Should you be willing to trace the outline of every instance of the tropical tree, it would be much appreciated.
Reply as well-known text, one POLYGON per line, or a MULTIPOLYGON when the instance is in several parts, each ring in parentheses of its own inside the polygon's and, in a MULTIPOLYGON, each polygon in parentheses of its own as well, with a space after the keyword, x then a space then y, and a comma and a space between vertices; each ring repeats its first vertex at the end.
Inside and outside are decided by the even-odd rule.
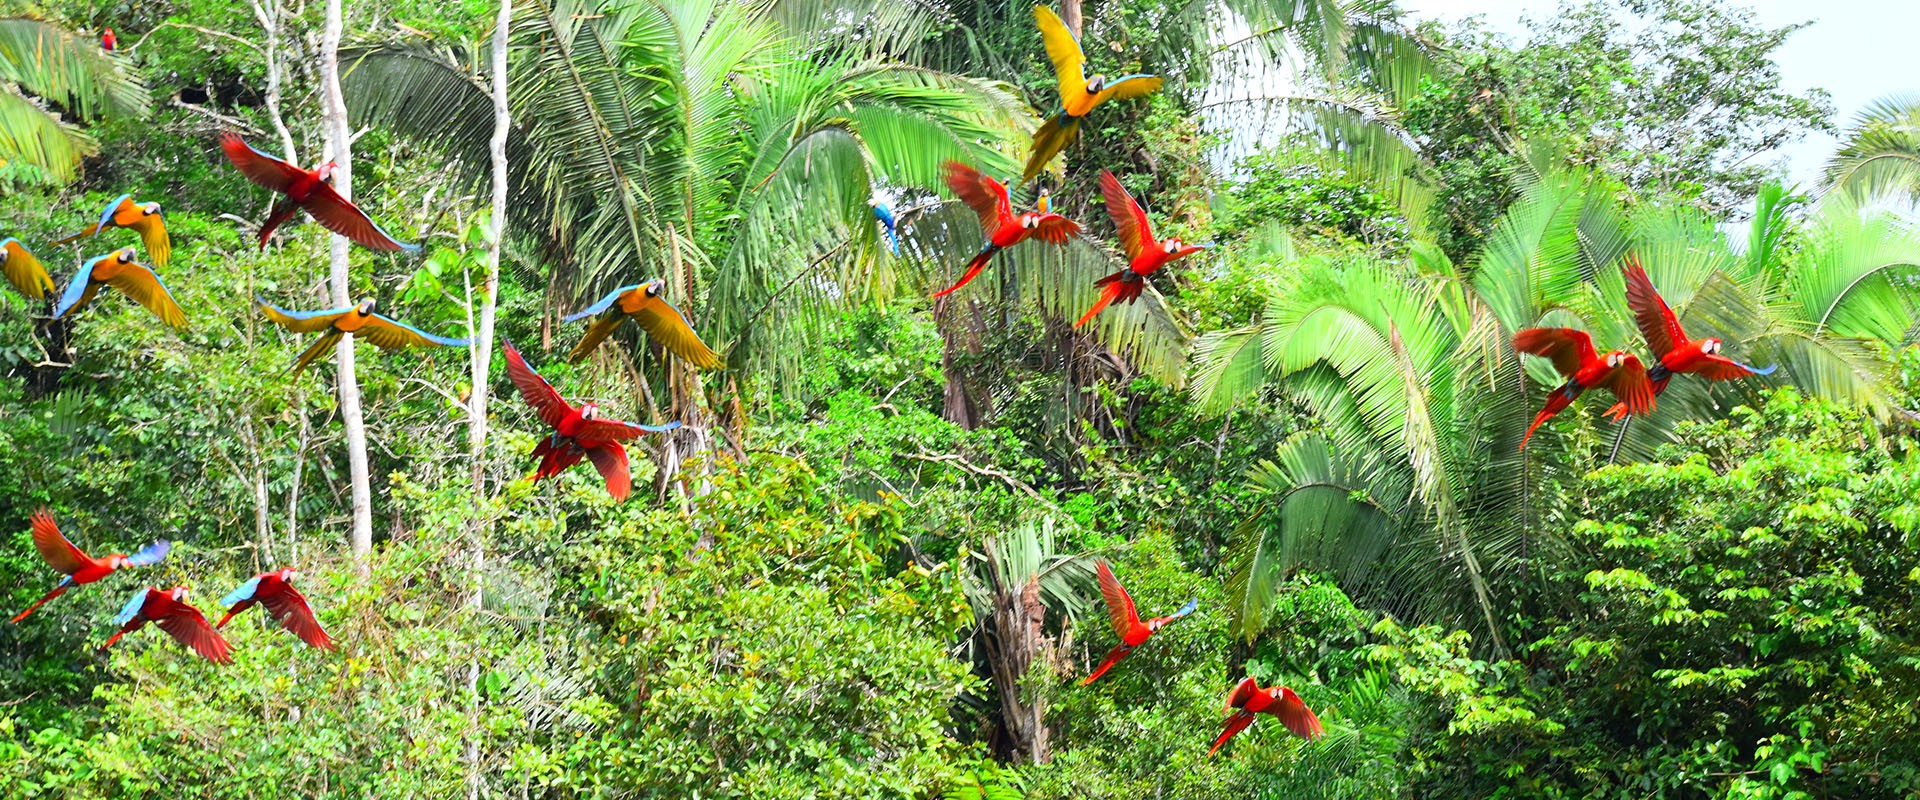
POLYGON ((141 81, 119 59, 103 51, 98 44, 49 23, 25 19, 0 19, 0 165, 16 162, 37 167, 59 182, 71 179, 81 159, 97 152, 96 141, 60 111, 81 119, 137 118, 147 115, 151 105, 141 81))
POLYGON ((1841 146, 1828 163, 1822 183, 1828 190, 1846 192, 1860 198, 1894 194, 1910 200, 1920 196, 1920 94, 1896 94, 1874 100, 1856 116, 1844 136, 1841 146))

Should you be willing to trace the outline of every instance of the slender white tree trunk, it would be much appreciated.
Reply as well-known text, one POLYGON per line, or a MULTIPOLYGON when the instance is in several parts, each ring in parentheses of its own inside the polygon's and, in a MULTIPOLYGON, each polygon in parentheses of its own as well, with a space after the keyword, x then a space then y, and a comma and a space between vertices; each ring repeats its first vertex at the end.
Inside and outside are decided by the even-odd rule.
MULTIPOLYGON (((341 418, 346 435, 350 470, 352 517, 351 550, 363 574, 366 569, 366 559, 371 550, 371 497, 367 443, 354 357, 353 336, 341 337, 336 354, 338 371, 337 388, 341 418)), ((352 201, 352 137, 340 83, 338 52, 343 33, 343 0, 327 0, 321 50, 322 88, 327 149, 336 165, 332 178, 332 186, 345 200, 352 201)), ((349 240, 336 234, 330 237, 331 292, 336 307, 352 305, 349 290, 349 240)))
POLYGON ((1062 21, 1076 38, 1080 38, 1082 34, 1083 23, 1082 0, 1062 0, 1062 21))

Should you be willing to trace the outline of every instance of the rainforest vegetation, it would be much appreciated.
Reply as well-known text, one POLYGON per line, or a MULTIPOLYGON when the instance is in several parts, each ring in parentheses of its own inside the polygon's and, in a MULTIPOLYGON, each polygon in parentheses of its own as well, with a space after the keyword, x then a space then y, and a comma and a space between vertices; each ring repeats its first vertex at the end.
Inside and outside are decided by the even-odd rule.
POLYGON ((981 0, 0 0, 0 227, 51 276, 0 290, 0 606, 24 610, 60 580, 33 534, 37 509, 95 557, 170 542, 0 628, 0 796, 27 798, 1850 798, 1920 797, 1920 118, 1920 98, 1891 97, 1844 119, 1824 92, 1787 89, 1775 58, 1790 36, 1730 0, 1577 0, 1541 5, 1524 35, 1410 17, 1388 0, 1057 0, 1093 74, 1160 76, 1158 89, 1101 102, 1032 183, 1019 180, 1062 95, 1032 3, 981 0), (1575 328, 1653 368, 1631 264, 1640 264, 1681 327, 1759 374, 1673 376, 1649 412, 1612 420, 1607 383, 1527 432, 1568 379, 1514 342, 1524 328, 1575 328), (309 647, 266 613, 239 614, 221 629, 231 664, 177 646, 157 614, 176 585, 208 616, 232 587, 287 566, 335 648, 309 647), (631 438, 625 500, 589 464, 528 480, 566 440, 551 409, 523 403, 519 356, 569 403, 664 430, 631 438), (941 298, 992 233, 953 189, 951 161, 1006 183, 1016 215, 1047 199, 1080 235, 995 251, 977 279, 941 298), (1289 689, 1319 720, 1310 737, 1264 716, 1212 754, 1228 692, 1243 678, 1289 689), (1139 203, 1156 236, 1212 247, 1102 286, 1136 254, 1107 212, 1115 190, 1139 203), (1198 603, 1085 686, 1117 641, 1098 575, 1107 564, 1147 620, 1198 603), (400 251, 330 234, 319 200, 262 233, 278 201, 317 186, 354 203, 400 251), (672 305, 579 350, 596 300, 635 285, 672 305), (350 310, 368 298, 388 321, 334 341, 262 307, 350 310), (1824 131, 1840 138, 1818 181, 1788 182, 1780 147, 1824 131), (118 251, 151 267, 185 324, 142 307, 146 279, 105 278, 118 251), (117 221, 67 245, 52 243, 150 203, 170 236, 170 257, 117 221), (246 146, 330 180, 261 187, 246 146), (1144 290, 1077 324, 1109 286, 1144 290), (409 327, 455 344, 384 349, 409 327))

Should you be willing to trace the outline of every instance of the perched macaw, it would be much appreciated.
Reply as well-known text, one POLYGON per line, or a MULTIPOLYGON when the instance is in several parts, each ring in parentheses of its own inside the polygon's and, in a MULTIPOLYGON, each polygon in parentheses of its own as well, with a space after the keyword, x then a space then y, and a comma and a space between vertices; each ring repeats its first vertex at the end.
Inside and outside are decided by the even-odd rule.
POLYGON ((1031 156, 1022 175, 1022 183, 1032 180, 1076 135, 1083 118, 1099 105, 1113 99, 1127 99, 1145 96, 1161 88, 1163 82, 1160 77, 1148 74, 1126 75, 1109 82, 1105 75, 1097 74, 1090 79, 1085 74, 1086 58, 1077 39, 1056 13, 1046 6, 1035 6, 1034 15, 1049 57, 1054 66, 1062 105, 1033 135, 1031 156))
POLYGON ((80 239, 94 236, 106 228, 117 227, 132 230, 139 234, 152 263, 164 269, 168 264, 171 250, 161 206, 158 202, 136 203, 131 194, 123 194, 108 204, 101 214, 99 221, 80 232, 53 242, 54 247, 80 239))
POLYGON ((591 325, 568 357, 574 362, 583 359, 627 319, 631 318, 650 336, 660 342, 671 352, 700 368, 713 369, 722 366, 722 358, 702 341, 679 310, 663 298, 668 284, 661 278, 646 283, 619 287, 580 312, 564 317, 563 321, 572 322, 597 314, 604 314, 591 325))
POLYGON ((294 568, 286 567, 276 571, 257 575, 222 598, 219 603, 230 607, 214 629, 222 629, 235 616, 256 605, 263 605, 269 614, 286 629, 311 646, 323 650, 333 650, 337 645, 318 622, 306 598, 290 584, 298 574, 294 568))
POLYGON ((996 253, 1034 236, 1051 244, 1064 245, 1071 236, 1079 234, 1080 226, 1058 214, 1033 212, 1014 215, 1007 188, 999 182, 960 162, 950 161, 945 164, 946 182, 960 200, 975 211, 989 240, 972 260, 957 283, 933 295, 936 299, 949 294, 971 282, 996 253))
POLYGON ((117 44, 117 38, 114 32, 111 28, 106 28, 101 38, 101 45, 105 51, 112 52, 116 50, 117 44))
POLYGON ((1162 627, 1192 613, 1197 606, 1197 599, 1192 599, 1172 615, 1155 618, 1142 622, 1137 613, 1132 599, 1117 580, 1107 562, 1101 560, 1096 566, 1099 585, 1107 607, 1112 625, 1120 640, 1097 669, 1079 683, 1083 686, 1090 684, 1099 678, 1120 660, 1142 645, 1162 627))
POLYGON ((0 239, 0 270, 11 284, 23 295, 32 299, 40 299, 55 288, 52 280, 42 263, 15 238, 0 239))
POLYGON ((1283 686, 1264 688, 1259 687, 1255 679, 1249 676, 1236 685, 1226 699, 1225 710, 1229 713, 1222 731, 1207 755, 1212 756, 1232 737, 1249 726, 1259 713, 1266 713, 1279 718, 1284 726, 1293 734, 1309 741, 1324 735, 1324 728, 1314 713, 1292 689, 1283 686))
POLYGON ((1514 342, 1515 349, 1550 359, 1556 371, 1568 380, 1549 395, 1545 406, 1538 414, 1523 437, 1520 448, 1524 449, 1533 432, 1547 420, 1568 406, 1584 391, 1597 387, 1606 388, 1622 402, 1628 413, 1639 415, 1651 412, 1655 404, 1653 390, 1641 361, 1633 354, 1620 350, 1609 351, 1604 357, 1598 355, 1587 332, 1569 328, 1532 328, 1517 332, 1514 342))
POLYGON ((131 599, 114 620, 122 628, 99 647, 104 651, 126 634, 137 630, 150 622, 157 625, 178 643, 215 663, 224 665, 232 663, 229 645, 197 608, 185 602, 189 590, 184 586, 178 586, 165 592, 148 586, 131 599))
POLYGON ((327 332, 302 354, 288 373, 296 375, 329 350, 341 336, 352 334, 356 340, 364 340, 384 350, 401 348, 442 346, 465 347, 469 340, 433 335, 374 312, 376 301, 367 298, 355 306, 311 311, 296 311, 279 308, 256 296, 256 303, 270 320, 293 333, 327 332))
POLYGON ((150 269, 136 262, 134 248, 128 247, 90 260, 68 283, 54 311, 54 318, 58 319, 86 307, 95 297, 102 286, 109 286, 132 298, 152 312, 164 323, 178 330, 183 330, 188 326, 183 313, 160 278, 150 269))
POLYGON ((870 199, 869 204, 876 219, 881 226, 888 242, 890 252, 896 256, 899 252, 899 242, 897 234, 897 223, 894 215, 886 204, 877 199, 870 199))
POLYGON ((170 542, 159 539, 131 555, 116 553, 101 559, 92 558, 75 546, 60 533, 48 509, 40 508, 31 516, 32 540, 42 559, 65 576, 51 591, 10 620, 17 624, 42 605, 73 587, 96 582, 120 569, 152 565, 164 559, 170 550, 170 542))
POLYGON ((541 460, 539 466, 530 477, 536 481, 554 476, 577 463, 584 457, 590 459, 603 478, 610 496, 623 502, 632 490, 626 452, 622 442, 634 439, 645 433, 665 432, 680 427, 677 421, 656 427, 600 418, 597 404, 589 402, 576 409, 568 403, 540 376, 531 369, 517 350, 503 338, 501 342, 510 377, 525 401, 554 432, 541 440, 531 455, 541 460))
POLYGON ((257 238, 262 248, 274 230, 291 218, 297 209, 305 209, 309 215, 327 229, 372 250, 416 252, 421 248, 418 244, 401 243, 385 232, 354 204, 341 197, 328 183, 337 165, 329 161, 315 170, 306 170, 251 147, 235 133, 227 132, 222 135, 221 147, 229 159, 251 182, 284 195, 273 207, 257 238))
POLYGON ((1041 187, 1038 191, 1035 203, 1035 208, 1038 213, 1045 214, 1051 213, 1051 200, 1049 188, 1041 187))
POLYGON ((1155 239, 1145 211, 1122 187, 1112 172, 1103 170, 1100 183, 1108 212, 1115 226, 1129 261, 1127 268, 1099 279, 1094 283, 1103 289, 1095 303, 1076 323, 1076 327, 1083 326, 1110 304, 1116 301, 1131 304, 1142 294, 1147 277, 1168 263, 1209 248, 1211 245, 1188 245, 1176 238, 1160 241, 1155 239))
MULTIPOLYGON (((1723 381, 1754 375, 1768 375, 1775 371, 1777 364, 1759 369, 1720 355, 1724 343, 1719 338, 1690 339, 1674 313, 1657 291, 1638 259, 1630 255, 1624 267, 1628 302, 1635 314, 1636 322, 1657 362, 1647 372, 1655 398, 1662 393, 1674 373, 1696 374, 1711 381, 1723 381)), ((1605 413, 1618 420, 1628 413, 1624 403, 1617 403, 1605 413)))

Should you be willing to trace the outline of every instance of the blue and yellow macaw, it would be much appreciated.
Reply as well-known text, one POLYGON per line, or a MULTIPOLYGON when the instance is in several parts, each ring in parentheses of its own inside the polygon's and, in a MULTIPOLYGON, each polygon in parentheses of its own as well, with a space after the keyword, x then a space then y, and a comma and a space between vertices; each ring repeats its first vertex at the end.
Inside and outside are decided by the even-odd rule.
POLYGON ((256 303, 270 320, 292 333, 326 332, 321 338, 301 354, 289 374, 297 374, 330 349, 341 336, 351 334, 357 339, 364 340, 384 350, 411 347, 451 346, 466 347, 469 340, 433 335, 375 312, 375 300, 367 299, 354 306, 312 311, 297 311, 278 308, 256 296, 256 303))
POLYGON ((55 288, 52 279, 40 261, 15 238, 0 239, 0 273, 23 295, 31 299, 39 300, 55 288))
POLYGON ((1032 153, 1023 173, 1022 183, 1030 181, 1075 138, 1082 119, 1095 108, 1110 100, 1142 97, 1161 88, 1163 81, 1160 77, 1148 74, 1129 74, 1109 82, 1105 75, 1097 74, 1090 79, 1085 76, 1086 58, 1078 41, 1057 14, 1045 6, 1036 6, 1033 12, 1049 57, 1055 68, 1062 106, 1034 133, 1032 153))
POLYGON ((136 262, 134 248, 128 247, 92 259, 70 280, 54 312, 54 319, 63 318, 70 312, 84 308, 93 300, 102 286, 109 286, 132 298, 148 309, 168 325, 181 331, 187 327, 184 314, 158 276, 150 269, 136 262))
POLYGON ((165 225, 161 206, 158 202, 136 203, 131 194, 124 194, 108 204, 95 224, 75 234, 53 242, 55 247, 83 238, 92 237, 108 227, 126 228, 139 234, 150 259, 155 266, 166 268, 170 259, 170 240, 165 225))
POLYGON ((899 252, 899 242, 896 229, 897 225, 896 218, 886 204, 877 199, 870 199, 869 204, 877 221, 879 222, 888 241, 890 252, 896 256, 899 252))
POLYGON ((584 358, 627 319, 631 318, 651 337, 658 341, 677 356, 702 369, 714 369, 722 366, 723 358, 702 341, 681 312, 665 299, 666 280, 656 279, 646 283, 616 288, 591 306, 562 319, 567 323, 591 316, 602 315, 589 328, 569 356, 569 360, 578 361, 584 358))
POLYGON ((1035 204, 1036 213, 1045 214, 1051 213, 1051 201, 1050 192, 1046 187, 1041 187, 1038 192, 1035 204))

